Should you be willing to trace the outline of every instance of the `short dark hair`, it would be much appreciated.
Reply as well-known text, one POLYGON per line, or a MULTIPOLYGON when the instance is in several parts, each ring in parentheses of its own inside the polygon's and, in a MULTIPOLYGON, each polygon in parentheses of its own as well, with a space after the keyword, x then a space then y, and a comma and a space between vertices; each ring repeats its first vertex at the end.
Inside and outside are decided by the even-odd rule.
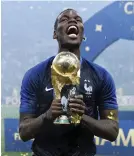
POLYGON ((63 13, 67 11, 72 11, 70 10, 76 11, 73 9, 70 8, 63 10, 57 17, 54 24, 54 30, 56 30, 58 22, 58 17, 63 13))

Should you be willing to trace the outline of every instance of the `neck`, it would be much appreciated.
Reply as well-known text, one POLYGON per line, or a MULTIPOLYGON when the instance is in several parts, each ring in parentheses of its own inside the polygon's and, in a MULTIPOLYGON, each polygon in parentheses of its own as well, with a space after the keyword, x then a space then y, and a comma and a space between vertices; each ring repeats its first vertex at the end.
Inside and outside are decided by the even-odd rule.
POLYGON ((71 49, 67 48, 61 48, 63 47, 59 48, 58 53, 63 52, 63 51, 66 52, 71 52, 75 54, 78 58, 79 60, 80 58, 80 49, 78 48, 69 48, 71 49))

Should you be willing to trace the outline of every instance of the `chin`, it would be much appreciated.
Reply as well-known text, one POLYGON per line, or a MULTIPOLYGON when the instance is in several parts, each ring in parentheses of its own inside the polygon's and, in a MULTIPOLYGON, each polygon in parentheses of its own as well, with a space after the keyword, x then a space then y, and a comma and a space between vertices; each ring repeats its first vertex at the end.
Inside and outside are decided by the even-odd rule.
POLYGON ((76 40, 69 40, 66 42, 66 45, 71 46, 75 47, 73 46, 78 46, 79 47, 81 43, 80 41, 76 40))

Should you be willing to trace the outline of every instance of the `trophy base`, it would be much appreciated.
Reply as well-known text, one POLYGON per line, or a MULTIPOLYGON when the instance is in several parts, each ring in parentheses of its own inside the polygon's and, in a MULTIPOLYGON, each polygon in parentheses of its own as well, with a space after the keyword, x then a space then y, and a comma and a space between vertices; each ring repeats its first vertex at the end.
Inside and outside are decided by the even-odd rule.
POLYGON ((81 120, 81 116, 77 114, 73 114, 73 116, 71 116, 71 124, 76 124, 74 125, 80 124, 81 120))
POLYGON ((70 124, 68 117, 64 115, 63 115, 60 117, 56 118, 56 121, 55 119, 54 124, 70 124))

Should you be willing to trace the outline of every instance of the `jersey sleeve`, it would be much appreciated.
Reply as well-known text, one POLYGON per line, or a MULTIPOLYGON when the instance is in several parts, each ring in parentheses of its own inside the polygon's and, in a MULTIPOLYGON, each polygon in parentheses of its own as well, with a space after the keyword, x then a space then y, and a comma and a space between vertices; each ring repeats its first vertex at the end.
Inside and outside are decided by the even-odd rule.
POLYGON ((102 110, 100 109, 107 110, 114 109, 118 109, 117 99, 116 95, 116 91, 115 84, 111 75, 106 71, 105 72, 102 83, 100 91, 99 109, 102 110))
POLYGON ((24 76, 23 80, 22 81, 20 96, 21 97, 20 100, 20 113, 27 113, 34 114, 36 112, 37 104, 37 86, 38 86, 37 82, 37 78, 35 73, 31 70, 29 70, 24 76))

